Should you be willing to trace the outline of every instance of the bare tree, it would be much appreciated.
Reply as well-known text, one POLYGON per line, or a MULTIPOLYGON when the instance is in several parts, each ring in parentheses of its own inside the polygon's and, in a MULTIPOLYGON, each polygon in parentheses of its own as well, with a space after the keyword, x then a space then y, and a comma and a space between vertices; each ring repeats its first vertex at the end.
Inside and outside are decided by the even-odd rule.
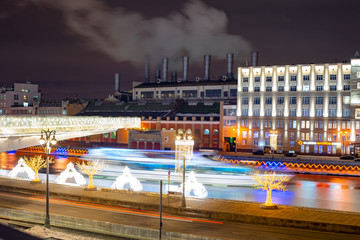
MULTIPOLYGON (((43 159, 41 155, 37 155, 33 157, 24 157, 24 160, 27 166, 31 168, 35 173, 35 177, 33 181, 32 179, 32 182, 39 182, 41 181, 39 178, 38 174, 39 170, 46 167, 46 159, 43 159)), ((53 159, 49 159, 49 164, 52 163, 53 163, 53 159)))
POLYGON ((276 204, 272 203, 271 194, 272 190, 277 190, 286 191, 286 182, 290 180, 292 176, 282 174, 278 174, 275 172, 266 172, 261 173, 257 171, 252 174, 252 176, 254 179, 258 184, 253 187, 260 189, 268 191, 267 192, 267 196, 266 201, 262 206, 262 207, 269 208, 276 208, 276 204))
POLYGON ((87 187, 87 189, 96 189, 93 182, 93 176, 97 173, 101 172, 101 171, 104 167, 104 163, 99 161, 100 160, 96 160, 94 161, 87 161, 77 162, 77 165, 80 169, 80 171, 88 175, 89 177, 89 183, 87 187))

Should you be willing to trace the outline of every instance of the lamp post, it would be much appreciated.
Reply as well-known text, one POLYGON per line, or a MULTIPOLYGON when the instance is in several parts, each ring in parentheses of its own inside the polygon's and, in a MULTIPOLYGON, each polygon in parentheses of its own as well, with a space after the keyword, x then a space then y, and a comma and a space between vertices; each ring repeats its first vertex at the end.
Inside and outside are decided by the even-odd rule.
POLYGON ((45 227, 49 228, 50 226, 49 206, 49 155, 51 151, 51 147, 50 144, 54 146, 57 142, 57 141, 55 137, 56 132, 55 130, 51 130, 47 129, 49 130, 41 130, 41 134, 40 143, 44 149, 46 154, 47 159, 46 160, 47 164, 46 169, 46 210, 45 227), (52 138, 51 140, 51 136, 53 136, 52 138))
POLYGON ((193 150, 194 142, 191 135, 191 130, 189 129, 185 132, 184 133, 182 129, 179 129, 178 132, 177 140, 175 141, 176 151, 175 159, 176 159, 175 171, 180 174, 182 174, 182 193, 183 191, 182 198, 182 202, 181 207, 186 207, 185 194, 185 172, 187 163, 191 158, 193 154, 193 150))
POLYGON ((274 158, 274 153, 277 149, 277 143, 278 131, 276 130, 270 130, 270 145, 272 149, 272 158, 274 158))
POLYGON ((341 136, 342 140, 342 154, 345 155, 346 153, 345 142, 347 131, 340 131, 341 136))

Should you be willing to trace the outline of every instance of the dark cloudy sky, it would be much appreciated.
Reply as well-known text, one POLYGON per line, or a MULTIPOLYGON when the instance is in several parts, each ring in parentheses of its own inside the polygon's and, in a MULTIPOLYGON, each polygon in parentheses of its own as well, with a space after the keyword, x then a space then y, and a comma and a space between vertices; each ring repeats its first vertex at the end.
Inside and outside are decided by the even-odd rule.
POLYGON ((143 81, 143 60, 145 55, 150 55, 152 65, 151 80, 153 80, 155 65, 163 56, 170 57, 169 70, 177 70, 181 78, 181 59, 183 55, 190 55, 190 80, 198 76, 203 77, 203 54, 210 54, 213 58, 211 69, 212 78, 226 73, 225 55, 228 51, 235 53, 235 66, 242 66, 249 57, 251 50, 259 51, 259 65, 336 62, 348 61, 360 47, 359 12, 360 0, 253 0, 249 1, 231 0, 186 0, 182 1, 162 0, 134 0, 128 1, 110 0, 0 0, 0 84, 7 85, 28 80, 39 85, 46 99, 72 97, 103 98, 114 91, 114 74, 118 71, 121 75, 121 90, 129 90, 133 81, 143 81))

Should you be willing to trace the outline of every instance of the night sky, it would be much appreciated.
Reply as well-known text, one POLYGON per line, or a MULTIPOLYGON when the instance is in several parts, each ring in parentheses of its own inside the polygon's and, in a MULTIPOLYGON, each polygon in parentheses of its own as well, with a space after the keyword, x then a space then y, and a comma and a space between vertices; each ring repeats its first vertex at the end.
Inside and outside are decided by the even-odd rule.
POLYGON ((144 55, 150 56, 152 65, 151 74, 153 82, 155 67, 162 57, 170 57, 169 71, 178 71, 178 78, 182 75, 181 57, 185 55, 190 56, 190 81, 197 76, 203 77, 203 54, 212 54, 211 78, 215 79, 220 75, 226 75, 225 53, 230 52, 235 54, 235 66, 243 66, 250 57, 250 51, 259 51, 259 65, 339 62, 348 61, 360 47, 359 12, 360 0, 253 0, 249 1, 229 0, 195 0, 183 1, 161 0, 146 1, 134 0, 130 1, 108 0, 0 0, 0 85, 11 85, 15 82, 31 81, 38 84, 46 99, 73 97, 86 98, 104 98, 114 92, 114 74, 118 71, 121 75, 121 90, 129 90, 133 81, 144 81, 144 55))

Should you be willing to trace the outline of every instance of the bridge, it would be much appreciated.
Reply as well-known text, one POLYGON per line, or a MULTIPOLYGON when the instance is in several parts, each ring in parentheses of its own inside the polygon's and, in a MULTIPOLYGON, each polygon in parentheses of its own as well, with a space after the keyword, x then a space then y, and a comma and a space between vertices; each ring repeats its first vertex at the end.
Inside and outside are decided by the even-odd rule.
POLYGON ((81 137, 105 133, 112 132, 120 129, 141 128, 141 119, 138 117, 103 117, 95 116, 87 117, 65 116, 58 117, 56 116, 37 117, 33 116, 25 117, 16 117, 2 116, 0 119, 0 152, 9 151, 32 146, 39 145, 39 140, 41 136, 41 130, 56 130, 56 139, 59 141, 68 139, 81 137))

